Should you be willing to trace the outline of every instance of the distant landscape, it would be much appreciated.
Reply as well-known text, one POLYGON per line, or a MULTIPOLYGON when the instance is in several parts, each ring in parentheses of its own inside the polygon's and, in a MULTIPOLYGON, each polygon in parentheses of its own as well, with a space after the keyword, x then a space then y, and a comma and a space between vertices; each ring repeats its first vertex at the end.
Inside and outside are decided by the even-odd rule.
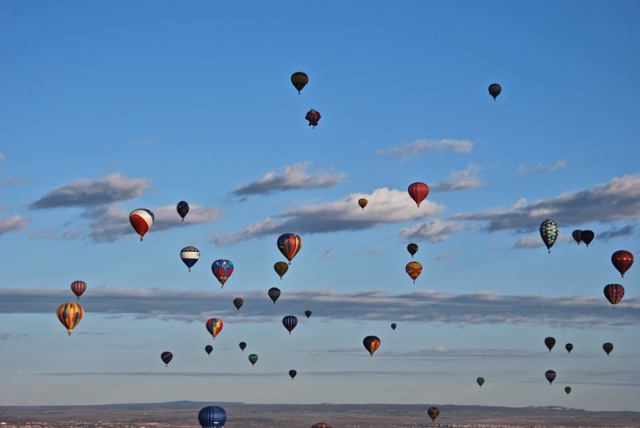
POLYGON ((181 401, 166 403, 80 406, 22 406, 0 407, 0 427, 12 428, 37 427, 76 428, 150 428, 185 428, 200 427, 196 416, 200 409, 209 405, 219 405, 226 410, 228 418, 225 428, 308 428, 319 422, 324 422, 335 428, 489 427, 640 427, 640 412, 599 412, 559 407, 524 407, 520 408, 448 405, 344 404, 284 405, 263 405, 236 403, 220 403, 181 401), (433 405, 440 409, 440 416, 433 423, 425 411, 433 405))

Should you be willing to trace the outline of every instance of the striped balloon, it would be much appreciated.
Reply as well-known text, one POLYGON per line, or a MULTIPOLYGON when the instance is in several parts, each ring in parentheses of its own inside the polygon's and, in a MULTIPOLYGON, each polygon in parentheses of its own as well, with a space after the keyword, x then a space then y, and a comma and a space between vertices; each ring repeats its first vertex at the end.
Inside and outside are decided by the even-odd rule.
POLYGON ((85 292, 87 288, 87 284, 83 281, 77 280, 79 281, 76 281, 72 282, 70 287, 72 292, 77 296, 77 297, 79 301, 80 296, 85 292))
POLYGON ((301 237, 293 233, 285 233, 278 238, 277 243, 278 248, 282 254, 286 257, 290 265, 292 260, 295 256, 300 250, 302 246, 302 242, 301 237))
POLYGON ((153 224, 154 220, 154 214, 150 210, 141 208, 132 211, 129 216, 130 222, 134 229, 140 236, 140 241, 142 241, 144 236, 149 230, 153 224))
POLYGON ((215 338, 223 328, 223 321, 220 319, 214 318, 210 318, 206 323, 206 328, 212 336, 215 341, 215 338))
POLYGON ((201 409, 198 415, 198 420, 202 428, 222 428, 226 422, 227 418, 226 411, 222 407, 216 406, 208 406, 201 409))
POLYGON ((189 272, 192 266, 193 267, 200 258, 200 252, 197 247, 192 246, 188 246, 181 249, 180 256, 183 262, 188 268, 189 272))
POLYGON ((609 284, 604 287, 603 291, 604 295, 609 302, 613 305, 615 305, 619 303, 623 297, 625 292, 624 287, 620 284, 609 284))
POLYGON ((298 322, 297 316, 289 315, 284 317, 283 316, 282 322, 283 326, 289 331, 289 335, 291 332, 296 326, 298 322))
POLYGON ((67 302, 59 306, 57 310, 57 316, 60 321, 67 330, 69 335, 71 335, 72 331, 79 323, 83 317, 84 311, 81 305, 77 303, 73 302, 67 302))

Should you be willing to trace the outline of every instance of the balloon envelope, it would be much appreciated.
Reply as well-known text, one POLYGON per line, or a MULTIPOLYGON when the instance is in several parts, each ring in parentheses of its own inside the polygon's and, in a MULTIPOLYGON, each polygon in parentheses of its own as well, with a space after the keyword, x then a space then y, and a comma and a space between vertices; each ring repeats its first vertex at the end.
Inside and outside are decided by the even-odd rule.
POLYGON ((332 426, 328 424, 323 422, 324 423, 317 423, 311 426, 311 428, 332 428, 332 426))
POLYGON ((364 209, 368 203, 368 200, 365 198, 361 198, 358 200, 358 204, 364 211, 364 209))
POLYGON ((269 298, 273 301, 274 305, 280 296, 282 294, 281 293, 280 289, 276 287, 273 287, 268 290, 268 294, 269 298))
POLYGON ((552 381, 553 382, 556 377, 556 372, 552 370, 549 370, 545 372, 545 377, 551 385, 552 381))
POLYGON ((293 369, 291 370, 289 370, 289 376, 292 378, 290 379, 294 379, 297 374, 297 371, 293 369))
POLYGON ((604 287, 603 292, 606 298, 612 305, 616 305, 620 302, 624 295, 624 287, 620 284, 609 284, 604 287))
POLYGON ((187 266, 189 271, 196 263, 200 257, 200 252, 197 247, 191 246, 187 246, 182 249, 180 253, 181 261, 187 266))
POLYGON ((288 270, 289 266, 290 265, 286 262, 281 261, 274 263, 274 271, 279 275, 281 279, 288 270))
POLYGON ((581 233, 581 238, 584 243, 585 241, 586 246, 588 247, 590 243, 591 243, 595 236, 594 232, 590 230, 583 230, 581 233))
POLYGON ((572 232, 572 236, 578 245, 582 242, 582 231, 580 230, 575 230, 572 232))
POLYGON ((428 416, 434 421, 438 417, 440 412, 438 407, 430 407, 427 411, 428 416))
POLYGON ((59 306, 57 310, 57 316, 59 320, 67 330, 69 335, 71 335, 72 331, 79 323, 81 321, 84 314, 84 310, 80 304, 73 302, 67 302, 59 306))
POLYGON ((391 325, 390 325, 393 331, 394 330, 397 328, 397 324, 395 323, 391 323, 391 325))
POLYGON ((621 273, 621 277, 624 277, 624 273, 630 268, 634 261, 634 257, 632 253, 628 251, 624 250, 618 250, 613 253, 611 257, 612 263, 617 270, 621 273))
POLYGON ((292 315, 288 315, 288 316, 283 317, 282 322, 283 326, 289 331, 289 335, 291 332, 296 326, 298 322, 297 317, 296 317, 292 315))
POLYGON ((412 278, 414 283, 417 278, 418 278, 422 271, 422 266, 419 262, 415 261, 414 261, 407 263, 405 269, 408 275, 412 278))
POLYGON ((213 350, 213 349, 212 345, 206 345, 205 348, 206 353, 209 355, 210 355, 213 350))
POLYGON ((171 362, 173 355, 171 352, 167 351, 161 353, 161 359, 165 364, 167 367, 170 361, 171 362))
POLYGON ((236 308, 238 311, 243 305, 244 301, 242 298, 238 297, 233 299, 233 304, 236 308))
POLYGON ((247 344, 245 342, 241 342, 240 341, 239 346, 242 351, 246 348, 247 344))
POLYGON ((554 220, 550 219, 545 219, 541 224, 539 230, 542 239, 547 248, 549 253, 551 248, 557 239, 559 232, 559 228, 554 220))
POLYGON ((321 115, 318 111, 314 109, 311 109, 306 113, 305 118, 309 122, 309 126, 312 126, 313 128, 318 125, 318 121, 321 119, 321 115))
POLYGON ((224 325, 222 319, 212 318, 207 321, 205 325, 208 332, 212 335, 213 339, 215 339, 215 338, 222 329, 224 325))
POLYGON ((144 236, 150 229, 154 222, 154 214, 150 210, 141 208, 132 211, 129 216, 130 222, 135 231, 137 232, 140 237, 140 241, 142 241, 144 236))
POLYGON ((285 233, 280 236, 277 241, 277 246, 280 251, 290 263, 300 250, 302 245, 301 237, 293 233, 285 233))
POLYGON ((177 204, 176 209, 178 213, 182 219, 183 222, 185 217, 188 214, 189 210, 189 204, 185 201, 181 201, 177 204))
POLYGON ((198 420, 202 428, 219 428, 223 427, 226 422, 227 418, 226 411, 222 407, 216 406, 208 406, 201 409, 198 415, 198 420))
POLYGON ((252 365, 252 367, 256 363, 258 359, 258 355, 256 354, 250 354, 248 357, 248 359, 252 365))
POLYGON ((551 350, 554 346, 556 342, 555 338, 551 337, 546 337, 544 340, 544 342, 549 351, 550 353, 551 351, 551 350))
POLYGON ((312 311, 310 310, 305 310, 305 315, 308 319, 312 314, 312 311))
POLYGON ((612 351, 614 347, 612 343, 608 342, 607 342, 602 345, 603 350, 605 351, 607 355, 609 355, 611 351, 612 351))
POLYGON ((476 380, 477 384, 481 387, 483 385, 485 381, 483 377, 478 377, 476 380))
POLYGON ((564 390, 566 394, 570 394, 570 393, 572 389, 571 387, 567 386, 564 389, 564 390))
POLYGON ((298 94, 305 87, 308 82, 308 77, 306 73, 302 72, 296 72, 291 75, 291 81, 293 85, 298 91, 298 94))
POLYGON ((410 196, 416 203, 419 208, 421 202, 426 199, 428 195, 430 190, 428 185, 422 182, 415 182, 408 186, 408 192, 410 196))
POLYGON ((228 260, 224 259, 218 259, 213 262, 211 268, 214 275, 218 280, 221 284, 221 288, 223 288, 225 284, 228 279, 232 274, 234 270, 234 267, 232 262, 228 260))
POLYGON ((379 347, 381 343, 379 338, 375 336, 371 335, 370 336, 366 336, 363 340, 363 344, 365 348, 369 352, 372 357, 373 355, 379 347))
POLYGON ((72 282, 70 287, 72 292, 77 296, 77 297, 79 301, 80 296, 85 292, 87 288, 87 284, 83 281, 79 280, 72 282))
POLYGON ((565 349, 566 349, 569 354, 573 348, 573 345, 571 343, 567 343, 566 345, 565 343, 565 349))
POLYGON ((417 252, 419 248, 417 244, 415 243, 411 243, 407 245, 407 251, 411 254, 412 258, 417 252))
POLYGON ((489 85, 488 90, 491 96, 493 97, 494 101, 501 92, 501 85, 500 85, 497 83, 491 83, 493 84, 489 85))

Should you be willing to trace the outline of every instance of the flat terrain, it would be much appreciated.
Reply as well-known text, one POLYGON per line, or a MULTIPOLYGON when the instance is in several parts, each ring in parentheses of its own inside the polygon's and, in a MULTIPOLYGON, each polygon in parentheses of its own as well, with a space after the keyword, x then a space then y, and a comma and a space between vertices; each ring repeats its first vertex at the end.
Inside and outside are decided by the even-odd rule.
POLYGON ((201 408, 212 404, 219 405, 227 411, 228 419, 225 428, 308 428, 318 422, 326 422, 334 428, 395 428, 442 427, 640 427, 640 412, 596 412, 558 407, 534 407, 518 408, 474 406, 438 405, 441 414, 433 423, 426 414, 427 405, 400 405, 378 404, 356 405, 321 404, 315 405, 256 405, 233 403, 176 402, 172 403, 89 406, 0 407, 0 428, 45 427, 68 428, 104 428, 109 427, 126 428, 199 428, 197 414, 201 408))

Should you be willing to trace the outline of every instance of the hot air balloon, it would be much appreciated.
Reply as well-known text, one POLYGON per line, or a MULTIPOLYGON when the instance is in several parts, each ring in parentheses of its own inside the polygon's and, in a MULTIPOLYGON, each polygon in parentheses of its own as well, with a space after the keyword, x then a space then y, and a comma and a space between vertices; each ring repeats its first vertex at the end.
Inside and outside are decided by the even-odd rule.
POLYGON ((293 380, 297 374, 297 371, 293 369, 291 370, 289 370, 289 375, 291 378, 293 380))
POLYGON ((556 377, 556 372, 553 370, 547 370, 545 373, 545 377, 550 384, 550 386, 556 377))
POLYGON ((67 302, 59 306, 57 310, 57 316, 59 320, 67 330, 69 335, 71 335, 72 331, 79 323, 83 317, 84 311, 81 305, 77 303, 73 302, 67 302))
POLYGON ((361 198, 358 200, 358 204, 364 211, 364 209, 368 203, 368 200, 365 198, 361 198))
POLYGON ((306 317, 309 318, 310 318, 311 314, 312 316, 312 311, 310 310, 305 310, 305 312, 304 312, 306 317))
POLYGON ((609 355, 611 351, 612 351, 614 347, 612 343, 608 342, 607 342, 602 345, 603 350, 605 351, 607 355, 609 355))
POLYGON ((227 418, 226 411, 222 407, 216 406, 208 406, 201 409, 198 415, 198 420, 202 428, 222 428, 226 422, 227 418))
POLYGON ((273 302, 275 304, 279 297, 280 297, 281 293, 280 289, 276 287, 273 287, 268 290, 268 295, 273 302))
POLYGON ((317 423, 311 426, 311 428, 332 428, 332 426, 326 423, 322 422, 323 423, 317 423))
POLYGON ((632 266, 634 260, 634 256, 631 252, 624 250, 618 250, 613 253, 611 257, 612 263, 617 270, 621 273, 621 277, 624 277, 624 273, 632 266))
POLYGON ((416 203, 418 208, 421 202, 426 199, 428 195, 430 190, 428 185, 422 182, 415 182, 408 186, 408 192, 410 196, 416 203))
POLYGON ((547 248, 550 254, 550 248, 552 247, 558 236, 559 228, 554 220, 550 219, 545 219, 541 224, 539 229, 541 237, 547 248))
POLYGON ((188 214, 189 210, 189 205, 186 201, 181 201, 177 204, 176 208, 178 213, 182 219, 183 222, 185 217, 188 214))
POLYGON ((551 350, 554 346, 556 342, 555 338, 551 337, 546 337, 544 340, 544 342, 549 351, 550 353, 551 351, 551 350))
POLYGON ((604 287, 603 292, 606 298, 612 305, 616 305, 620 302, 624 295, 624 287, 619 284, 609 284, 604 287))
POLYGON ((414 261, 407 263, 405 269, 408 275, 413 279, 413 283, 415 283, 415 280, 418 278, 422 271, 422 266, 419 262, 415 261, 414 261))
POLYGON ((153 224, 154 220, 154 214, 150 210, 141 208, 134 210, 130 213, 129 218, 131 224, 140 237, 140 241, 142 241, 144 236, 149 230, 153 224))
POLYGON ((567 343, 566 345, 565 343, 565 349, 566 349, 569 354, 573 348, 573 345, 571 343, 567 343))
POLYGON ((72 282, 70 288, 72 292, 76 295, 78 300, 79 300, 80 296, 85 292, 87 288, 87 284, 83 281, 79 280, 72 282))
POLYGON ((215 338, 223 328, 223 321, 220 319, 214 318, 210 318, 206 323, 206 327, 207 331, 211 334, 214 340, 215 340, 215 338))
POLYGON ((394 330, 397 328, 397 324, 395 323, 391 323, 391 325, 390 325, 393 331, 394 330))
POLYGON ((483 385, 485 381, 483 377, 478 377, 476 380, 476 381, 480 388, 481 386, 482 388, 482 384, 483 385))
POLYGON ((437 417, 438 417, 440 412, 438 407, 430 407, 427 411, 428 416, 431 418, 433 422, 434 422, 437 417))
POLYGON ((578 245, 582 242, 582 230, 575 230, 572 232, 572 236, 575 241, 576 241, 578 245))
POLYGON ((285 233, 279 237, 277 241, 277 245, 280 251, 291 264, 292 259, 295 257, 300 250, 302 245, 301 237, 293 233, 285 233))
POLYGON ((171 362, 173 355, 171 352, 167 351, 161 353, 161 359, 165 364, 167 367, 170 361, 171 362))
POLYGON ((313 128, 318 125, 318 121, 321 119, 321 115, 318 111, 314 109, 310 109, 306 114, 305 119, 308 120, 309 124, 313 128))
POLYGON ((247 344, 245 342, 241 342, 240 341, 239 346, 242 351, 244 351, 245 347, 246 349, 247 344))
POLYGON ((248 360, 251 362, 252 366, 254 366, 258 359, 258 355, 256 354, 251 354, 248 356, 248 360))
POLYGON ((592 240, 594 239, 595 235, 593 231, 589 230, 583 230, 581 233, 581 238, 584 243, 585 241, 586 246, 588 247, 592 240))
POLYGON ((493 97, 494 101, 501 92, 501 86, 497 83, 491 83, 493 84, 489 85, 488 90, 491 96, 493 97))
POLYGON ((305 87, 308 82, 308 76, 303 72, 296 72, 291 75, 291 81, 294 87, 297 89, 299 94, 300 94, 301 90, 305 87))
POLYGON ((407 250, 411 255, 412 257, 417 253, 418 249, 418 245, 415 243, 411 243, 407 245, 407 250))
POLYGON ((281 279, 288 270, 289 265, 287 262, 279 261, 274 264, 274 271, 279 275, 281 279))
POLYGON ((213 350, 213 349, 212 345, 206 345, 205 348, 206 353, 209 355, 210 355, 213 350))
POLYGON ((363 344, 364 346, 370 354, 372 356, 376 351, 379 347, 381 343, 379 338, 375 336, 371 335, 370 336, 366 336, 363 340, 363 344))
POLYGON ((572 388, 568 386, 567 385, 564 389, 564 390, 567 395, 571 393, 572 388))
POLYGON ((233 299, 233 304, 236 308, 238 311, 243 306, 244 302, 244 301, 242 298, 238 297, 233 299))
POLYGON ((193 267, 200 258, 200 252, 197 247, 192 246, 188 246, 181 249, 180 256, 184 264, 188 267, 189 273, 192 266, 193 267))
POLYGON ((225 259, 218 259, 213 262, 211 268, 214 275, 218 280, 221 284, 222 289, 228 279, 232 274, 234 270, 233 262, 225 259))
POLYGON ((289 335, 291 332, 296 326, 298 322, 297 317, 296 317, 292 315, 288 315, 284 317, 283 316, 282 322, 283 326, 289 331, 289 335))

